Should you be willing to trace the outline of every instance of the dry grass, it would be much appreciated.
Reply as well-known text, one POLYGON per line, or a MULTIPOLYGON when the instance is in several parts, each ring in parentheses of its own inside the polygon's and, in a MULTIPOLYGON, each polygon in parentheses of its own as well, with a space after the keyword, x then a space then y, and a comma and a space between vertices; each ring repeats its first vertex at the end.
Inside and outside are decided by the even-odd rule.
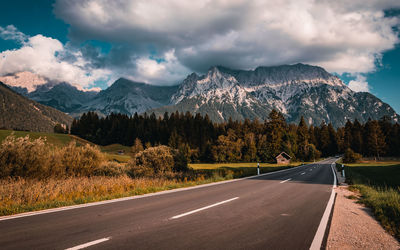
POLYGON ((207 178, 200 176, 195 180, 189 181, 185 178, 184 180, 161 178, 131 178, 127 176, 112 177, 98 176, 94 177, 71 177, 64 179, 51 179, 43 180, 19 178, 0 179, 0 215, 7 215, 37 210, 84 203, 137 195, 178 188, 213 182, 225 179, 217 175, 212 178, 207 178))

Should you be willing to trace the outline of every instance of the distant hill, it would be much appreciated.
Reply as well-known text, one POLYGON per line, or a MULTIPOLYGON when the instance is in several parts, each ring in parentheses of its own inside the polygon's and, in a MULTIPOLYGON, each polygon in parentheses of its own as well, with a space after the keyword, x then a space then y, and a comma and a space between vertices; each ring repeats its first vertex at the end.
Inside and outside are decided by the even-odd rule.
POLYGON ((41 104, 31 100, 15 92, 0 81, 0 128, 3 128, 17 130, 24 130, 42 132, 52 132, 55 124, 59 123, 65 125, 70 125, 72 121, 72 118, 64 113, 55 109, 41 104))

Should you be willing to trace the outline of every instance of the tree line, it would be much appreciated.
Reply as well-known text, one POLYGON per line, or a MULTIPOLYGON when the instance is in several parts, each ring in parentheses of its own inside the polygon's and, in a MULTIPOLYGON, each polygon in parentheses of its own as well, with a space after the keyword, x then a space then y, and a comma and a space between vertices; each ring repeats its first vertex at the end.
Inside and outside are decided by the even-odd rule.
POLYGON ((364 125, 357 121, 347 121, 346 126, 335 129, 331 124, 322 123, 318 126, 307 125, 303 117, 298 124, 288 124, 282 113, 272 110, 268 118, 262 122, 255 120, 234 121, 230 119, 223 123, 213 123, 207 115, 203 116, 199 114, 183 113, 176 112, 171 114, 165 113, 163 117, 158 117, 154 114, 149 115, 145 113, 141 115, 135 114, 131 117, 123 114, 111 114, 105 117, 100 117, 94 112, 84 113, 80 118, 73 121, 70 131, 73 134, 97 144, 106 145, 117 143, 135 148, 148 147, 159 145, 167 145, 178 150, 187 157, 188 161, 195 162, 273 162, 278 154, 284 151, 296 160, 309 161, 322 157, 336 155, 351 150, 364 156, 378 157, 387 156, 400 156, 400 124, 392 122, 390 118, 384 117, 379 120, 368 120, 364 125))

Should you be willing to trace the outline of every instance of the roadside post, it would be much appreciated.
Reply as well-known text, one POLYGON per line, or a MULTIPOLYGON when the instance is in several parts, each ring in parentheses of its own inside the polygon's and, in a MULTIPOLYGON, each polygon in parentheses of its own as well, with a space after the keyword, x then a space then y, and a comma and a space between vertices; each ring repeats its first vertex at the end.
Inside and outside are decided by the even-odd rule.
POLYGON ((345 178, 345 173, 344 166, 342 163, 342 177, 345 178))
POLYGON ((260 175, 260 165, 261 164, 257 163, 257 175, 260 175))

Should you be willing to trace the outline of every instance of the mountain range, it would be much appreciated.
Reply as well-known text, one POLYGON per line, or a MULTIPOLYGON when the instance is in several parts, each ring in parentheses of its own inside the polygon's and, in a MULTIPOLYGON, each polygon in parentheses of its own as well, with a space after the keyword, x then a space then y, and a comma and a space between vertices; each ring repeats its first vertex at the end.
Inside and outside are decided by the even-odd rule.
POLYGON ((370 93, 353 91, 337 77, 329 73, 321 67, 301 64, 268 67, 259 67, 253 70, 235 70, 220 66, 211 67, 205 75, 190 74, 179 86, 158 86, 135 82, 122 78, 118 79, 108 88, 99 92, 84 92, 67 83, 57 84, 46 84, 38 86, 32 92, 13 84, 12 88, 27 97, 43 104, 48 105, 75 116, 90 110, 105 115, 112 113, 122 113, 130 115, 135 113, 152 112, 162 116, 166 112, 186 112, 206 114, 215 122, 222 122, 232 118, 233 120, 254 119, 265 120, 272 109, 276 109, 284 114, 288 122, 298 122, 303 115, 308 124, 318 125, 322 122, 331 123, 336 127, 343 126, 347 119, 363 122, 369 119, 378 119, 385 115, 391 117, 395 122, 399 121, 399 115, 388 105, 370 93))

